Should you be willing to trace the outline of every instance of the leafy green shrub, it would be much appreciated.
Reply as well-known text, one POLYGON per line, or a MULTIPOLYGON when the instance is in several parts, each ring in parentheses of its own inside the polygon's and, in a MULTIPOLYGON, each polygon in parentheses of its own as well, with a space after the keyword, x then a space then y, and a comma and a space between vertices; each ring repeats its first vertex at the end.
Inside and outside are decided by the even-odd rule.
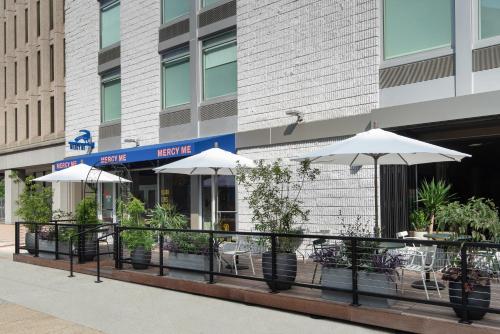
POLYGON ((97 205, 96 201, 94 197, 86 197, 78 203, 75 212, 76 223, 80 225, 94 225, 99 223, 97 215, 97 205))
POLYGON ((410 215, 410 223, 414 231, 421 232, 425 232, 429 224, 428 216, 426 214, 423 210, 419 209, 413 211, 410 215))
MULTIPOLYGON (((128 203, 122 202, 119 205, 119 209, 122 215, 122 220, 121 225, 125 227, 144 227, 145 225, 143 215, 145 212, 144 204, 138 198, 133 197, 128 203)), ((124 244, 130 251, 133 251, 139 247, 142 247, 149 252, 153 247, 155 240, 153 232, 148 230, 126 230, 121 233, 121 237, 124 244)))
MULTIPOLYGON (((45 187, 40 183, 33 182, 33 177, 27 177, 24 181, 24 188, 17 201, 18 207, 16 214, 26 222, 47 223, 51 221, 52 217, 52 197, 53 193, 51 187, 45 187)), ((27 225, 30 232, 34 232, 35 228, 35 225, 27 225)), ((16 176, 16 182, 21 182, 21 180, 16 176)))
POLYGON ((0 179, 0 199, 4 199, 5 197, 5 181, 4 179, 0 179))
POLYGON ((481 198, 476 198, 472 197, 464 205, 456 201, 439 208, 436 213, 436 220, 440 229, 448 229, 453 232, 456 236, 465 235, 471 235, 474 241, 492 240, 497 242, 500 238, 500 223, 497 209, 492 200, 481 198))
POLYGON ((151 218, 149 221, 150 226, 158 228, 173 228, 171 229, 185 228, 187 225, 187 221, 186 217, 182 214, 178 212, 175 206, 169 203, 165 203, 161 205, 157 204, 150 212, 151 214, 151 218))

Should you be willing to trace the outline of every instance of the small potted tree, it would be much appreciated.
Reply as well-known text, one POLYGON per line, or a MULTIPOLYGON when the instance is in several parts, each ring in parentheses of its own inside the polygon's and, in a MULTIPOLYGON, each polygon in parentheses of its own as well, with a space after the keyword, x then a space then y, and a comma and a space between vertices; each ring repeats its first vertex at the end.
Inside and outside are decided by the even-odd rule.
MULTIPOLYGON (((439 208, 436 214, 436 220, 440 226, 446 226, 453 234, 452 238, 460 239, 467 235, 474 242, 488 241, 497 242, 500 238, 500 222, 497 208, 492 200, 472 197, 464 204, 455 201, 439 208)), ((467 293, 467 302, 471 305, 483 307, 489 307, 491 296, 490 280, 494 272, 498 272, 498 266, 495 257, 496 250, 490 250, 483 248, 468 248, 467 263, 467 276, 464 288, 467 293)), ((462 300, 462 274, 460 257, 452 258, 452 265, 443 272, 442 280, 448 281, 450 302, 461 304, 462 300)), ((486 311, 469 311, 469 320, 479 320, 485 315, 486 311)), ((463 317, 463 310, 455 306, 454 310, 458 317, 463 317)), ((460 250, 456 249, 455 254, 460 250)))
MULTIPOLYGON (((155 242, 153 233, 148 230, 126 230, 121 233, 121 238, 124 244, 130 252, 132 266, 134 269, 143 270, 148 268, 151 261, 151 251, 155 242)), ((126 204, 120 202, 120 208, 122 219, 121 225, 125 227, 144 227, 145 223, 143 216, 145 212, 144 204, 138 199, 134 197, 126 204)))
POLYGON ((435 217, 436 213, 440 207, 447 204, 453 198, 453 194, 451 192, 451 185, 446 183, 442 180, 436 181, 433 179, 430 181, 424 180, 420 186, 417 192, 417 197, 418 201, 422 204, 424 212, 429 219, 428 233, 433 233, 434 229, 435 217))
POLYGON ((424 210, 418 209, 413 211, 410 215, 410 222, 412 229, 409 234, 411 235, 409 236, 419 239, 425 239, 424 236, 427 232, 427 230, 429 226, 429 221, 427 216, 424 210))
MULTIPOLYGON (((24 181, 24 188, 17 201, 18 207, 15 213, 25 221, 28 231, 25 235, 25 241, 28 252, 33 254, 35 251, 35 230, 39 227, 35 223, 43 224, 50 222, 52 215, 52 189, 49 187, 45 187, 40 183, 33 182, 33 177, 27 177, 24 181)), ((16 183, 22 182, 16 174, 14 177, 16 183)))
MULTIPOLYGON (((309 212, 301 207, 303 203, 299 198, 305 181, 314 181, 319 174, 319 170, 311 168, 310 161, 302 161, 297 170, 297 178, 295 179, 290 168, 282 165, 282 161, 278 160, 272 163, 267 163, 259 161, 256 168, 250 169, 238 168, 237 177, 238 183, 244 186, 248 194, 243 198, 248 201, 252 216, 252 220, 257 231, 275 233, 298 234, 302 233, 300 225, 308 220, 309 212)), ((283 290, 290 289, 295 280, 297 268, 297 260, 296 251, 300 246, 302 242, 301 238, 285 237, 277 237, 276 242, 276 280, 280 281, 273 284, 271 243, 269 238, 261 238, 260 242, 269 250, 262 254, 262 263, 263 275, 271 289, 283 290)))
MULTIPOLYGON (((94 227, 100 223, 97 216, 97 203, 94 197, 89 196, 81 200, 76 207, 75 213, 76 225, 82 227, 79 229, 70 227, 65 235, 67 237, 94 227)), ((86 250, 85 251, 82 258, 86 261, 92 261, 96 255, 96 248, 97 232, 88 232, 90 233, 85 233, 77 240, 72 240, 78 248, 86 250)))

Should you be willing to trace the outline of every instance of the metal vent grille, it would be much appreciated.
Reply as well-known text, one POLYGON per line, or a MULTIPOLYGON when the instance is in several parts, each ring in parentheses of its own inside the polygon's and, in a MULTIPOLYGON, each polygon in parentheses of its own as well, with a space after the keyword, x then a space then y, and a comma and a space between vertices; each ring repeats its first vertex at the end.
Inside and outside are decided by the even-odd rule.
POLYGON ((237 116, 237 100, 232 100, 228 101, 207 105, 200 107, 200 120, 203 121, 233 116, 237 116))
POLYGON ((101 125, 99 129, 99 139, 109 138, 113 137, 117 137, 121 136, 121 123, 114 123, 116 124, 105 125, 101 125))
POLYGON ((162 28, 159 31, 159 41, 162 42, 189 32, 189 18, 184 20, 176 23, 162 28))
POLYGON ((118 46, 102 51, 99 52, 98 57, 98 64, 101 65, 114 60, 120 58, 120 45, 116 45, 118 46))
POLYGON ((181 110, 173 112, 167 112, 160 115, 160 127, 162 128, 174 126, 179 125, 186 124, 191 122, 191 113, 190 109, 184 109, 186 110, 181 110))
POLYGON ((437 79, 452 76, 454 75, 454 55, 440 57, 426 60, 408 64, 382 69, 380 71, 380 88, 386 88, 437 79))
POLYGON ((224 19, 236 15, 236 1, 230 1, 219 6, 202 13, 199 16, 199 27, 203 27, 213 23, 224 19))
POLYGON ((479 49, 473 50, 473 70, 474 72, 487 70, 496 68, 500 67, 500 44, 491 46, 479 49))

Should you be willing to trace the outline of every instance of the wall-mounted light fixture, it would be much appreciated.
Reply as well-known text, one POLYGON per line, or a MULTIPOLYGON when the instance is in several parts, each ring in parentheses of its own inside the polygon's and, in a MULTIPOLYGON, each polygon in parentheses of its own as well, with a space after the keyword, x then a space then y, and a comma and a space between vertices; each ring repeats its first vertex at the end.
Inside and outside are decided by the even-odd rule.
POLYGON ((128 138, 123 140, 125 141, 123 142, 128 143, 135 143, 135 147, 138 147, 140 145, 139 140, 139 139, 128 138))
POLYGON ((295 110, 288 110, 290 111, 286 111, 286 115, 291 116, 297 117, 296 122, 297 123, 299 123, 303 121, 304 120, 303 118, 304 114, 302 112, 295 110))

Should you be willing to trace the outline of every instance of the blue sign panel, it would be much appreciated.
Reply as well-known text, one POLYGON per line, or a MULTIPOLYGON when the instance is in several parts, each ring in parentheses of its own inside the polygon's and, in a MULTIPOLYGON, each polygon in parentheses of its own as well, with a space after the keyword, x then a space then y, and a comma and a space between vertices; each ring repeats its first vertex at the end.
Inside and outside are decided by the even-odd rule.
POLYGON ((89 153, 94 149, 95 145, 96 144, 92 141, 92 137, 91 134, 89 130, 80 130, 81 135, 77 136, 73 141, 68 142, 69 146, 71 150, 86 150, 86 148, 88 153, 89 153))
POLYGON ((235 144, 235 134, 226 135, 188 140, 154 145, 142 146, 132 148, 102 152, 91 154, 72 157, 54 163, 55 170, 61 170, 80 163, 84 163, 93 166, 99 166, 128 163, 152 160, 165 159, 194 155, 213 147, 217 143, 220 148, 234 153, 236 151, 235 144))

